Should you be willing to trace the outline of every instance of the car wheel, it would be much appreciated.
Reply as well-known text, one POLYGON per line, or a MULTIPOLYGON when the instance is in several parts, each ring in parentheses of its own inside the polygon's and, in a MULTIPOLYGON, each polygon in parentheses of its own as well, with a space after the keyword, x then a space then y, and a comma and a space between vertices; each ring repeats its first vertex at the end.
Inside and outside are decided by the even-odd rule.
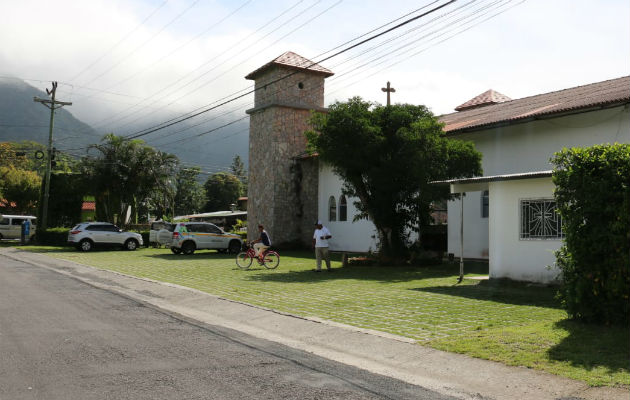
POLYGON ((79 242, 79 250, 83 251, 84 252, 88 252, 92 250, 93 248, 93 244, 90 240, 86 239, 84 239, 79 242))
POLYGON ((182 253, 186 255, 192 255, 195 251, 196 247, 194 242, 190 241, 186 241, 182 246, 182 253))
POLYGON ((137 241, 134 239, 129 239, 125 242, 124 247, 126 250, 133 251, 137 249, 139 245, 138 241, 137 241))
POLYGON ((240 242, 236 240, 231 240, 228 247, 229 252, 233 254, 239 253, 241 250, 241 244, 240 242))
POLYGON ((175 254, 180 254, 182 252, 181 249, 172 247, 172 248, 169 249, 175 254))

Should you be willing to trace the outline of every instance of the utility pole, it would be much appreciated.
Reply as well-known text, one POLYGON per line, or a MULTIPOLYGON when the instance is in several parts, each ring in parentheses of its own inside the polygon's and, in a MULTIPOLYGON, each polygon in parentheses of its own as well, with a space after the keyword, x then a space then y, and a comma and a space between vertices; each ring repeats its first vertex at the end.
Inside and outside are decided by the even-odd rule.
POLYGON ((52 99, 50 100, 34 97, 34 101, 41 103, 51 110, 50 117, 48 148, 48 156, 46 165, 44 197, 43 199, 42 216, 40 223, 40 229, 44 230, 47 226, 47 217, 49 197, 50 184, 53 150, 53 137, 54 115, 55 109, 60 108, 66 105, 70 106, 73 103, 69 102, 57 101, 56 98, 57 81, 52 81, 52 90, 45 89, 48 95, 52 95, 52 99))

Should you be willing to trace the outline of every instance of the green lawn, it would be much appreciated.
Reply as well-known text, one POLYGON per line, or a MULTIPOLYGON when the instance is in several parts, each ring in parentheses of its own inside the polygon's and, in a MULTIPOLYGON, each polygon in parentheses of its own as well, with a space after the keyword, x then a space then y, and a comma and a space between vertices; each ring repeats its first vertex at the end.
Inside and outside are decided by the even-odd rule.
MULTIPOLYGON (((309 252, 282 252, 280 267, 270 271, 256 265, 244 272, 236 267, 234 257, 207 251, 198 252, 191 256, 175 255, 164 249, 141 249, 135 252, 105 251, 82 253, 67 248, 27 246, 23 248, 52 256, 131 275, 183 285, 227 298, 302 316, 311 316, 413 338, 421 344, 439 349, 541 370, 584 381, 592 385, 630 385, 630 333, 627 328, 594 326, 568 321, 565 313, 554 298, 554 288, 506 282, 491 282, 465 279, 462 284, 456 284, 459 268, 457 264, 432 267, 341 267, 339 260, 335 260, 333 273, 313 273, 314 259, 309 252)), ((487 264, 467 264, 468 277, 487 273, 487 264)))

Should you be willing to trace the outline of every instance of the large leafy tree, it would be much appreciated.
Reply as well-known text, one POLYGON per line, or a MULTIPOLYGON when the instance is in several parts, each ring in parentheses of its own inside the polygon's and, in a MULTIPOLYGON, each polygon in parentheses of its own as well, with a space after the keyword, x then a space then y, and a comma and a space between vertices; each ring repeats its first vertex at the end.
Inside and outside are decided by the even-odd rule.
POLYGON ((183 168, 179 170, 176 180, 176 185, 177 189, 175 197, 175 215, 183 215, 195 213, 201 211, 205 204, 205 192, 203 187, 197 180, 198 176, 201 172, 200 167, 193 167, 189 168, 183 168))
POLYGON ((207 200, 205 208, 208 212, 223 210, 229 210, 232 204, 235 204, 241 192, 241 182, 235 175, 225 172, 219 172, 210 176, 207 180, 204 185, 207 200))
POLYGON ((330 105, 328 113, 315 113, 310 121, 314 129, 306 133, 308 138, 310 150, 318 153, 321 160, 331 164, 334 170, 344 181, 343 193, 359 199, 354 203, 360 213, 354 219, 367 218, 372 220, 378 232, 381 255, 388 257, 405 254, 407 246, 407 232, 411 229, 421 231, 421 227, 430 223, 433 203, 449 198, 448 188, 430 182, 454 178, 470 177, 481 174, 481 154, 475 150, 472 143, 447 139, 443 136, 442 125, 426 107, 406 104, 387 106, 376 105, 356 97, 344 102, 338 102, 330 105))
POLYGON ((100 153, 98 155, 85 158, 83 163, 84 175, 91 186, 97 201, 97 218, 113 222, 115 215, 122 216, 126 215, 127 209, 131 206, 131 216, 137 216, 138 205, 145 202, 157 192, 164 193, 163 197, 172 200, 174 196, 174 182, 178 163, 178 159, 173 155, 159 151, 145 144, 140 140, 131 140, 112 134, 107 134, 100 143, 90 147, 100 153))
POLYGON ((12 166, 7 167, 0 167, 0 197, 6 202, 7 208, 11 209, 18 214, 31 213, 35 211, 37 202, 39 198, 41 183, 41 177, 35 172, 16 168, 12 166))

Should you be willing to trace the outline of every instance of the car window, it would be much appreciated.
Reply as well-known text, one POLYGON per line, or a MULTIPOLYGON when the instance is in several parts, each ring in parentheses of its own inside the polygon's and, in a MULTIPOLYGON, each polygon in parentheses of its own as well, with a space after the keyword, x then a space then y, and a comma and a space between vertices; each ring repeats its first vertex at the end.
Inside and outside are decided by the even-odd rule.
POLYGON ((164 228, 171 232, 173 232, 176 225, 174 224, 166 224, 166 226, 164 228))
POLYGON ((86 228, 86 230, 91 231, 105 231, 106 229, 106 225, 102 225, 98 224, 100 225, 88 225, 86 228))
POLYGON ((19 218, 13 218, 11 224, 12 225, 21 225, 24 220, 25 219, 19 218))
POLYGON ((117 226, 113 225, 109 225, 108 230, 114 232, 118 232, 122 230, 117 226))
POLYGON ((187 224, 187 228, 189 232, 197 232, 201 233, 206 232, 204 225, 200 224, 187 224))
POLYGON ((0 225, 9 225, 10 220, 5 218, 6 219, 3 219, 0 221, 0 225))
POLYGON ((212 224, 208 224, 210 225, 207 225, 208 231, 211 233, 220 234, 223 232, 218 227, 212 224))

